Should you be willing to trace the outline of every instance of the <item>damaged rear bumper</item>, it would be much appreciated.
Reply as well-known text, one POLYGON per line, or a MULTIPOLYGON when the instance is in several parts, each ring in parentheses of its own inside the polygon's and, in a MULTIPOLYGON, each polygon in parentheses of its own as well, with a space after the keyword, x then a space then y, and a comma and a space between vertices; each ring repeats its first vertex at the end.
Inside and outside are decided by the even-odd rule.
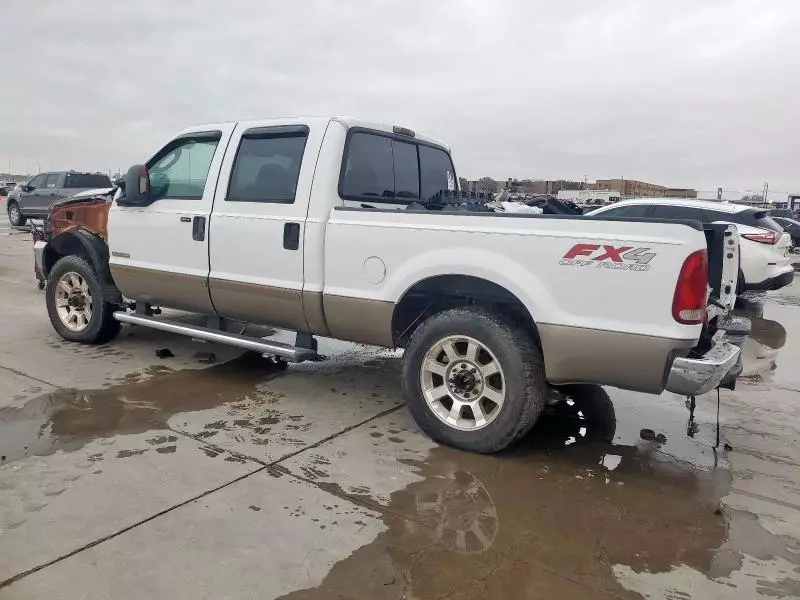
POLYGON ((714 345, 702 356, 679 357, 674 360, 667 381, 666 389, 671 392, 686 396, 695 396, 704 394, 719 386, 727 377, 729 373, 737 368, 741 349, 727 340, 723 337, 715 341, 714 345))

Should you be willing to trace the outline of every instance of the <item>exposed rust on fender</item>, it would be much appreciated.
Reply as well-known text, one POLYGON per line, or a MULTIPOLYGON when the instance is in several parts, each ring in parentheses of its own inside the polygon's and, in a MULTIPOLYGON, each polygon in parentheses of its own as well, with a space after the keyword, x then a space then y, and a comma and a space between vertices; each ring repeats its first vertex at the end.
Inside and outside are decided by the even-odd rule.
POLYGON ((105 198, 97 196, 65 201, 57 204, 52 208, 49 219, 51 236, 54 238, 64 233, 78 229, 84 229, 99 236, 107 243, 107 229, 108 215, 111 202, 105 198))

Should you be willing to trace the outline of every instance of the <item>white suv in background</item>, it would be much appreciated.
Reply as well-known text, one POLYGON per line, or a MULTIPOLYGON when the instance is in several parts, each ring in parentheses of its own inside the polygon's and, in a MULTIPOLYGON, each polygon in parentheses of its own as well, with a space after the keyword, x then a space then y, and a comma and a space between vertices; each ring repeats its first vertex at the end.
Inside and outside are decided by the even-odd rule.
POLYGON ((592 216, 635 218, 696 220, 702 223, 731 223, 737 226, 740 234, 741 256, 739 291, 758 290, 774 290, 793 283, 794 269, 790 260, 791 236, 763 210, 749 206, 719 202, 668 198, 643 198, 624 201, 602 207, 588 214, 592 216))

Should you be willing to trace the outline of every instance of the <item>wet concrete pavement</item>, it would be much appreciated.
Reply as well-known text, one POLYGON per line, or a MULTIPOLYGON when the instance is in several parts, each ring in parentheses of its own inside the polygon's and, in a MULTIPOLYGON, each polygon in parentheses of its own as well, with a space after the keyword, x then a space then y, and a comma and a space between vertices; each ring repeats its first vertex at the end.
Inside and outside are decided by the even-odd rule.
POLYGON ((40 292, 34 286, 29 236, 0 229, 0 292, 11 315, 0 345, 0 598, 169 598, 422 599, 447 598, 800 598, 800 415, 800 371, 792 367, 800 356, 800 281, 784 290, 750 298, 741 309, 752 321, 753 333, 745 349, 747 371, 734 392, 722 391, 722 438, 731 448, 714 451, 716 394, 698 399, 699 433, 687 438, 684 399, 668 394, 657 397, 591 386, 573 388, 570 402, 549 411, 526 439, 500 456, 473 455, 438 446, 420 433, 402 404, 397 353, 322 341, 328 360, 281 369, 263 358, 127 326, 112 345, 92 348, 64 344, 50 329, 40 292), (216 353, 219 362, 209 366, 192 357, 199 351, 216 353), (155 349, 169 347, 175 358, 157 359, 155 349))

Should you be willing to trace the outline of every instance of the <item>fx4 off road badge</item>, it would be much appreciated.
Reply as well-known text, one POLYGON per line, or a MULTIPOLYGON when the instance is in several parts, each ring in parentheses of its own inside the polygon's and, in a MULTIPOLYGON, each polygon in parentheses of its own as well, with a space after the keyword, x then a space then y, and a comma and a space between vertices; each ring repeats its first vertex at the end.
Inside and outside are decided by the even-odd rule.
POLYGON ((633 271, 648 271, 650 267, 649 262, 657 255, 648 248, 640 248, 624 246, 617 247, 609 245, 604 245, 580 243, 573 246, 560 260, 560 265, 600 268, 633 271))

